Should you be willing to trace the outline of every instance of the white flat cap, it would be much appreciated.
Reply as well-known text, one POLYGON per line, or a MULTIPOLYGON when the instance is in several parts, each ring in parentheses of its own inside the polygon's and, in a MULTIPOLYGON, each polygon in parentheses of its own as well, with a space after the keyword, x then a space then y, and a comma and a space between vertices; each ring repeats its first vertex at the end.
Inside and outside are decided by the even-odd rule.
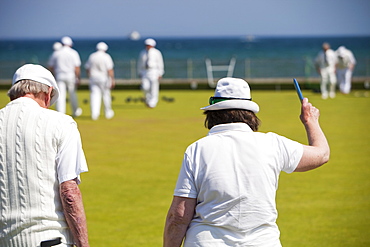
POLYGON ((59 96, 59 89, 58 87, 55 79, 51 72, 42 66, 40 65, 30 64, 26 64, 19 68, 18 68, 13 77, 12 84, 13 85, 20 81, 21 80, 26 80, 26 79, 35 81, 46 85, 54 88, 55 92, 53 96, 50 101, 50 105, 54 104, 58 98, 59 96))
POLYGON ((65 36, 61 39, 61 43, 64 45, 71 46, 73 45, 73 42, 71 38, 67 36, 65 36))
POLYGON ((104 42, 99 42, 96 47, 97 50, 107 51, 108 49, 108 45, 104 42))
POLYGON ((147 45, 155 47, 156 45, 156 41, 154 40, 155 39, 149 38, 144 41, 145 45, 147 45))
POLYGON ((58 50, 62 47, 62 44, 59 42, 55 42, 53 45, 53 50, 57 51, 58 50))

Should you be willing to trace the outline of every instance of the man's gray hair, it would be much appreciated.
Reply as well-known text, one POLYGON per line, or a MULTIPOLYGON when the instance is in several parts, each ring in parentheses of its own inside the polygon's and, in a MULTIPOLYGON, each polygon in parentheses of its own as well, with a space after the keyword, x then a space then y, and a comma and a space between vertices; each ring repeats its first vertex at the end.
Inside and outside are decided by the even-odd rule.
MULTIPOLYGON (((45 93, 47 94, 49 90, 49 86, 46 85, 32 80, 25 79, 19 81, 12 86, 9 90, 7 94, 11 100, 17 99, 17 98, 25 96, 27 94, 32 94, 36 97, 41 93, 45 93)), ((53 96, 54 91, 53 89, 52 94, 53 96)))

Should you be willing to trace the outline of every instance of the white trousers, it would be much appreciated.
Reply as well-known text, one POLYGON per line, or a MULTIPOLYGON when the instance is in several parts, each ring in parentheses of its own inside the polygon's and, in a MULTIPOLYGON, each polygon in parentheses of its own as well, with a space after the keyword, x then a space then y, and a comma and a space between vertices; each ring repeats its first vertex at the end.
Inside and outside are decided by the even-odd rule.
POLYGON ((57 83, 59 90, 59 97, 57 101, 56 102, 56 110, 59 112, 66 113, 66 102, 67 92, 68 90, 72 111, 72 115, 76 115, 76 112, 79 107, 78 106, 78 100, 76 90, 75 78, 70 78, 68 79, 62 80, 58 80, 57 83))
POLYGON ((159 92, 159 77, 158 73, 146 73, 142 78, 142 83, 141 87, 144 93, 145 97, 145 101, 148 107, 155 108, 158 102, 159 92))
POLYGON ((350 93, 351 89, 352 70, 346 68, 344 69, 337 69, 337 76, 339 87, 340 92, 346 94, 350 93))
POLYGON ((332 97, 336 96, 335 95, 335 89, 337 81, 335 73, 335 68, 332 68, 328 67, 326 68, 322 68, 320 69, 321 77, 321 83, 320 87, 322 96, 323 98, 327 98, 329 94, 332 97))
POLYGON ((97 120, 99 118, 101 109, 101 103, 103 99, 105 118, 109 119, 113 117, 114 113, 111 106, 111 91, 109 85, 106 83, 100 83, 90 82, 89 89, 90 87, 90 101, 91 117, 93 120, 97 120))

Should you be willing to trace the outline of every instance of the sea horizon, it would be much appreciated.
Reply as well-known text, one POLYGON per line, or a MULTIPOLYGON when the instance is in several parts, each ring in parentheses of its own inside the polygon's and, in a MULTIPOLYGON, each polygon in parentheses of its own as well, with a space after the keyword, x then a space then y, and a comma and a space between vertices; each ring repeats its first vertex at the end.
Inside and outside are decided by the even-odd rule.
MULTIPOLYGON (((136 62, 139 52, 144 48, 143 39, 150 37, 157 40, 157 48, 162 52, 165 63, 165 73, 164 78, 207 78, 206 59, 210 59, 213 64, 227 65, 233 57, 236 61, 233 76, 242 77, 253 77, 257 78, 266 77, 317 77, 313 62, 315 57, 321 49, 322 42, 329 42, 334 50, 343 45, 353 51, 357 61, 354 76, 370 76, 370 36, 354 35, 327 35, 323 36, 317 35, 268 35, 234 35, 232 36, 196 36, 192 37, 168 36, 155 37, 149 36, 133 40, 128 37, 71 37, 74 42, 73 48, 79 52, 82 64, 82 77, 86 76, 83 67, 89 56, 95 49, 97 43, 104 40, 109 46, 108 52, 112 57, 115 64, 115 70, 117 78, 126 79, 137 79, 136 62)), ((47 62, 52 52, 53 43, 59 41, 61 37, 55 38, 49 37, 47 38, 30 38, 0 39, 0 79, 10 78, 17 67, 25 63, 35 63, 47 66, 47 62)), ((222 76, 223 72, 217 74, 222 76)))
MULTIPOLYGON (((170 39, 195 39, 199 38, 203 39, 226 38, 239 38, 252 36, 258 38, 331 38, 354 37, 370 37, 370 35, 362 34, 289 34, 275 35, 271 35, 263 34, 265 35, 243 34, 239 35, 237 34, 235 35, 183 35, 185 36, 179 35, 140 35, 140 41, 147 38, 170 39)), ((66 34, 66 35, 57 36, 33 37, 0 37, 0 41, 9 40, 49 40, 60 39, 64 36, 68 36, 76 40, 85 39, 130 39, 130 35, 114 36, 75 36, 66 34)))

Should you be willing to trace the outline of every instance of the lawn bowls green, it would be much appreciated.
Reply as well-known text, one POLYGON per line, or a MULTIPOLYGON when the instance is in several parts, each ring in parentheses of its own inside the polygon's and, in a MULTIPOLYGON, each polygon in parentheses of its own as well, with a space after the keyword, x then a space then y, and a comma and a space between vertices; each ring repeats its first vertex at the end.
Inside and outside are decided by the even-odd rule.
MULTIPOLYGON (((81 188, 88 222, 89 235, 91 246, 153 247, 162 245, 162 236, 166 214, 171 202, 174 189, 184 152, 188 145, 207 134, 208 130, 204 126, 204 116, 200 108, 208 104, 208 99, 215 91, 211 90, 161 90, 160 99, 164 96, 166 100, 160 100, 156 108, 148 109, 143 102, 129 100, 142 98, 142 92, 138 90, 113 90, 112 94, 115 99, 112 104, 116 116, 109 120, 101 118, 97 121, 91 121, 89 104, 81 104, 84 113, 76 119, 82 137, 83 145, 90 172, 82 174, 81 188), (169 103, 168 99, 176 99, 169 103)), ((305 97, 321 111, 320 123, 328 139, 331 149, 330 161, 322 167, 306 173, 281 174, 277 193, 278 223, 281 233, 281 240, 284 247, 310 246, 336 247, 341 246, 370 246, 370 151, 370 97, 361 97, 369 92, 364 90, 346 95, 339 94, 333 99, 322 100, 320 94, 309 91, 303 91, 305 97)), ((260 111, 257 115, 262 121, 260 132, 274 132, 305 144, 307 140, 305 130, 299 119, 301 105, 295 90, 279 91, 252 91, 252 98, 260 107, 260 111)), ((6 90, 1 90, 0 107, 5 106, 9 100, 6 95, 6 90)), ((81 101, 89 98, 89 90, 79 91, 78 96, 81 101)))

